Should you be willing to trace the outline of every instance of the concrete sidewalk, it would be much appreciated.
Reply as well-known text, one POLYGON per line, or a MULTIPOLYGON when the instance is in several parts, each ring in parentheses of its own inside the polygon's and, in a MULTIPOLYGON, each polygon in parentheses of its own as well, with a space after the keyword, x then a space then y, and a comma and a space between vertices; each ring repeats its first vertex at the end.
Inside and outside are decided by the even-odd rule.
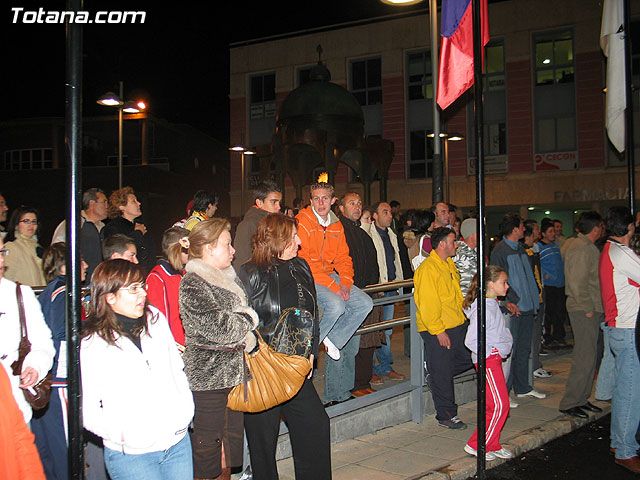
MULTIPOLYGON (((450 430, 439 426, 433 415, 425 416, 421 425, 409 422, 381 430, 375 433, 332 445, 332 471, 334 480, 423 479, 465 479, 476 474, 476 458, 466 454, 462 449, 476 427, 476 401, 460 406, 459 415, 469 426, 464 430, 450 430)), ((545 368, 554 374, 549 379, 536 379, 535 389, 547 393, 547 398, 540 400, 525 398, 514 399, 521 405, 511 411, 502 433, 501 440, 503 446, 513 451, 514 456, 538 447, 610 412, 610 403, 593 402, 605 411, 597 416, 591 414, 588 420, 569 417, 560 413, 558 407, 571 365, 571 349, 544 361, 545 368)), ((292 457, 278 462, 280 480, 291 480, 295 479, 292 457)), ((500 464, 506 460, 487 461, 487 469, 500 464)))

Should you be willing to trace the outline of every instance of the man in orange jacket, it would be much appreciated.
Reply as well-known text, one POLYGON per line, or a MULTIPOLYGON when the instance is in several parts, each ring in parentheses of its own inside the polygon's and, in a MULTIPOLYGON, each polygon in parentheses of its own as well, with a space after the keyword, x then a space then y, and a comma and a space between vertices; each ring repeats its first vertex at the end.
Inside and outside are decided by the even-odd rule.
POLYGON ((328 354, 325 358, 325 385, 323 399, 326 407, 348 400, 354 384, 355 362, 356 351, 343 356, 341 352, 373 307, 372 298, 353 285, 353 266, 346 240, 343 226, 331 209, 335 199, 333 186, 326 183, 317 183, 311 186, 311 205, 298 213, 298 234, 301 240, 299 256, 305 259, 309 265, 313 274, 316 288, 318 305, 323 311, 320 327, 320 341, 324 343, 328 354))

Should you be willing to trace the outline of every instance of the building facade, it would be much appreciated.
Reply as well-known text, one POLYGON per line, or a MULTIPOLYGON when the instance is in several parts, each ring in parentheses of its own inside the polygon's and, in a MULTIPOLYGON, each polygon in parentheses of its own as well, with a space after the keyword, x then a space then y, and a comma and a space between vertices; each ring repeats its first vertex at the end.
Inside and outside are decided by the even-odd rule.
MULTIPOLYGON (((487 205, 490 220, 505 211, 520 210, 525 216, 548 215, 570 222, 574 212, 628 201, 626 161, 609 144, 604 125, 605 59, 599 45, 602 2, 578 0, 508 0, 489 3, 490 42, 485 51, 484 102, 484 137, 487 205)), ((432 198, 433 139, 427 135, 433 130, 432 103, 435 99, 432 83, 428 12, 421 11, 232 44, 230 51, 230 120, 231 142, 255 147, 270 143, 275 131, 278 108, 289 93, 306 81, 310 68, 318 61, 317 45, 322 45, 322 59, 331 72, 332 81, 348 89, 360 102, 365 118, 365 135, 393 140, 396 149, 389 173, 387 198, 398 200, 404 209, 430 206, 432 198)), ((473 122, 472 88, 441 114, 441 131, 463 137, 462 141, 442 140, 445 154, 444 199, 469 211, 475 204, 475 160, 473 122)), ((249 160, 243 177, 240 167, 240 155, 231 157, 231 214, 239 217, 241 182, 244 177, 247 204, 251 185, 259 181, 257 162, 249 160)), ((361 188, 348 168, 341 164, 336 177, 337 193, 361 188)), ((632 1, 632 42, 640 54, 640 3, 632 1)), ((286 182, 285 203, 293 201, 293 186, 286 182)), ((634 116, 638 116, 638 92, 634 92, 634 116)), ((637 82, 640 69, 635 68, 633 79, 637 82)), ((640 132, 640 122, 635 121, 635 132, 640 132)))
MULTIPOLYGON (((174 124, 147 114, 125 114, 123 126, 123 185, 133 187, 142 203, 143 219, 159 249, 162 232, 186 214, 186 207, 196 190, 205 189, 214 192, 220 199, 219 208, 221 216, 229 216, 229 154, 227 145, 186 124, 174 124)), ((65 152, 65 119, 58 117, 13 120, 0 123, 0 189, 11 209, 21 204, 33 206, 40 210, 42 246, 48 245, 53 231, 65 214, 67 174, 65 152)), ((118 188, 118 124, 117 115, 83 118, 82 155, 82 188, 99 187, 108 195, 118 188)))

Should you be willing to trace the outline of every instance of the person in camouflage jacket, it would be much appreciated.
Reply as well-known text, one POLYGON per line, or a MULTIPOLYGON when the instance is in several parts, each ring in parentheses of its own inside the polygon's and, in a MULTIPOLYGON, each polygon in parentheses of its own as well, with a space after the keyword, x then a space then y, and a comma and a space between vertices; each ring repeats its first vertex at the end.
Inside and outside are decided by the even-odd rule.
POLYGON ((477 254, 476 250, 477 244, 476 219, 472 218, 468 218, 463 221, 460 228, 463 241, 457 241, 457 246, 456 255, 452 258, 457 268, 460 278, 460 284, 463 296, 466 297, 468 289, 471 283, 473 277, 477 271, 477 254))

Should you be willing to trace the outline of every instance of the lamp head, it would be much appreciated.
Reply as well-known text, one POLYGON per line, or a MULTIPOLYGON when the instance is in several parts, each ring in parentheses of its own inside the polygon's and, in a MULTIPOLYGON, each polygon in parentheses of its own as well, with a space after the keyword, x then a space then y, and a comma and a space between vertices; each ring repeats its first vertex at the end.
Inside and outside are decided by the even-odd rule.
POLYGON ((124 103, 115 93, 111 92, 107 92, 98 99, 97 102, 98 104, 106 106, 120 106, 124 104, 124 103))

